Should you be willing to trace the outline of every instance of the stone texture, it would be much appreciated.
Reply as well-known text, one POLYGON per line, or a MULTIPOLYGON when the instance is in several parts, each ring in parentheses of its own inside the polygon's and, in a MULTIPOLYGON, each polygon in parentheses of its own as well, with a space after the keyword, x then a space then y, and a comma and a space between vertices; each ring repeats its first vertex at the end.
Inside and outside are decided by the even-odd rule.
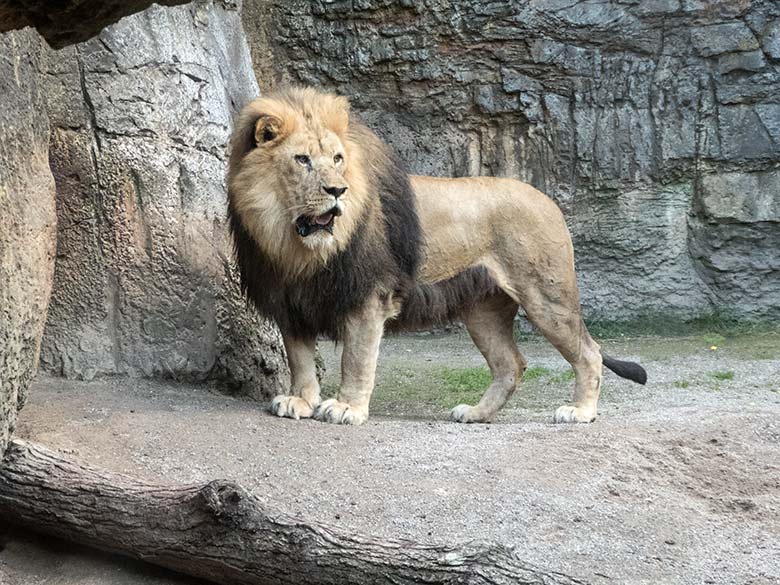
POLYGON ((737 172, 707 175, 703 177, 701 188, 701 203, 704 215, 715 221, 749 223, 772 222, 780 223, 780 170, 775 169, 771 171, 750 173, 741 173, 737 172))
POLYGON ((764 34, 763 49, 764 51, 770 59, 780 60, 780 19, 774 21, 768 25, 764 34))
POLYGON ((233 390, 263 398, 280 391, 285 370, 277 331, 247 308, 237 288, 226 221, 226 149, 234 112, 258 93, 235 1, 197 3, 175 8, 152 7, 107 29, 95 39, 52 55, 45 78, 52 132, 51 164, 57 184, 57 211, 60 225, 54 291, 41 356, 42 367, 61 375, 85 379, 107 374, 164 377, 199 381, 212 380, 221 390, 233 390))
POLYGON ((718 70, 720 74, 725 74, 737 71, 755 72, 759 71, 765 67, 766 63, 763 52, 759 50, 754 51, 731 53, 725 55, 718 61, 718 70))
POLYGON ((692 43, 699 55, 706 57, 720 54, 754 50, 758 48, 758 43, 754 35, 744 22, 739 21, 716 24, 694 28, 691 32, 692 43))
MULTIPOLYGON (((143 10, 153 3, 149 0, 59 0, 55 2, 43 0, 0 0, 0 33, 29 26, 36 28, 52 47, 59 48, 89 39, 107 26, 130 14, 143 10)), ((156 0, 156 4, 167 5, 184 4, 187 0, 156 0)))
POLYGON ((0 34, 0 77, 0 94, 3 98, 0 108, 0 456, 4 451, 10 434, 14 427, 17 411, 24 404, 27 387, 35 372, 52 281, 56 226, 54 182, 48 163, 48 138, 49 128, 39 73, 44 48, 39 36, 32 31, 0 34))
POLYGON ((243 18, 262 89, 284 82, 315 84, 351 96, 356 112, 398 150, 414 172, 454 176, 484 174, 514 176, 550 194, 565 211, 574 237, 585 310, 590 318, 627 318, 645 313, 662 313, 690 317, 718 310, 749 318, 780 318, 780 271, 776 261, 780 222, 762 215, 779 196, 766 188, 780 160, 780 67, 777 46, 780 4, 766 0, 745 2, 684 0, 622 1, 477 2, 473 0, 405 2, 385 0, 280 1, 258 0, 246 3, 243 18))

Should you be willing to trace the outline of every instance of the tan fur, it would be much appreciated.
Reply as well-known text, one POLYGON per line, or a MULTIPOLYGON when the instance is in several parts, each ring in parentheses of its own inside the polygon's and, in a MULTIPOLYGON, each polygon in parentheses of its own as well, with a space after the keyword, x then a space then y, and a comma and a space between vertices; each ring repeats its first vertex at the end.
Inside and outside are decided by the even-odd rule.
POLYGON ((512 179, 485 177, 452 179, 415 176, 412 180, 425 240, 425 254, 419 277, 422 282, 435 282, 448 278, 473 266, 484 265, 507 297, 503 302, 492 299, 475 308, 465 319, 469 331, 491 367, 494 381, 478 406, 460 405, 453 410, 453 418, 462 422, 489 420, 510 396, 522 376, 522 372, 513 380, 512 360, 525 364, 511 337, 511 326, 517 306, 522 306, 530 320, 561 353, 576 371, 575 403, 557 409, 555 420, 561 422, 587 422, 595 418, 602 368, 600 348, 587 332, 581 318, 571 239, 562 214, 553 201, 531 186, 512 179))
POLYGON ((315 354, 316 350, 316 339, 312 337, 305 339, 298 339, 289 335, 284 335, 283 339, 291 374, 290 387, 292 395, 281 395, 276 397, 272 404, 272 410, 281 416, 285 416, 296 419, 312 417, 313 407, 320 403, 320 386, 316 374, 315 354))
MULTIPOLYGON (((454 179, 413 176, 411 180, 424 237, 423 259, 417 281, 433 285, 476 267, 485 267, 500 290, 476 303, 461 317, 490 367, 494 381, 477 406, 461 405, 454 409, 451 417, 460 422, 489 421, 513 393, 525 370, 525 363, 512 338, 513 318, 521 305, 529 318, 571 364, 576 373, 575 403, 559 408, 554 419, 562 423, 593 420, 601 382, 601 353, 582 323, 571 239, 561 212, 553 201, 532 187, 512 179, 482 177, 454 179)), ((378 194, 368 192, 365 168, 373 162, 363 159, 363 149, 350 139, 348 103, 345 99, 302 88, 296 94, 305 104, 302 110, 290 108, 283 97, 257 99, 238 122, 233 148, 243 148, 237 141, 250 130, 258 144, 239 162, 231 162, 229 179, 233 204, 257 246, 294 281, 327 264, 329 258, 348 244, 363 211, 378 204, 378 194), (349 185, 342 199, 343 214, 333 235, 318 232, 302 241, 293 228, 294 218, 305 211, 318 215, 333 207, 334 199, 323 196, 318 183, 349 185), (299 151, 318 157, 315 181, 291 162, 299 151), (341 165, 333 163, 334 152, 345 154, 341 165)), ((384 322, 398 313, 399 300, 378 289, 363 307, 347 318, 339 398, 321 402, 319 386, 313 373, 314 336, 301 340, 282 329, 292 375, 291 396, 276 397, 271 408, 276 415, 297 418, 313 416, 327 422, 359 424, 366 420, 384 322)))
MULTIPOLYGON (((254 134, 259 146, 247 154, 242 165, 232 165, 229 172, 229 183, 237 213, 246 220, 246 227, 256 242, 270 258, 288 271, 286 275, 291 280, 303 276, 320 266, 332 255, 347 245, 355 228, 355 223, 371 196, 367 191, 360 145, 353 143, 347 133, 349 116, 347 100, 341 97, 320 94, 309 88, 293 90, 307 103, 303 115, 280 99, 260 98, 251 103, 243 112, 236 125, 235 137, 240 138, 244 127, 259 115, 254 134), (339 219, 339 228, 332 237, 321 232, 305 242, 290 228, 294 218, 307 211, 315 215, 332 208, 335 200, 319 191, 320 184, 349 185, 348 191, 339 199, 344 213, 339 219), (317 177, 312 177, 295 168, 294 156, 301 153, 309 153, 319 161, 317 177), (331 164, 335 153, 343 153, 344 159, 340 165, 331 164), (263 143, 263 135, 268 131, 275 137, 263 143)), ((233 149, 241 148, 234 140, 233 149)))

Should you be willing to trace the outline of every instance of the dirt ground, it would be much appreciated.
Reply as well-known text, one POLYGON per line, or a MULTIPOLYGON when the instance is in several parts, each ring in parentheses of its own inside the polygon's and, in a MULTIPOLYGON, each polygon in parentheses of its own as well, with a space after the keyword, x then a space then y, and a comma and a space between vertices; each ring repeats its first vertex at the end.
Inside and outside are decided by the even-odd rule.
MULTIPOLYGON (((780 584, 780 335, 625 339, 601 343, 613 357, 640 360, 649 372, 649 385, 641 387, 606 373, 598 421, 588 425, 551 425, 552 411, 570 397, 573 384, 568 366, 545 341, 532 337, 519 343, 530 364, 528 379, 493 424, 460 425, 446 421, 448 407, 478 396, 487 379, 482 360, 464 333, 451 334, 390 338, 383 345, 371 419, 363 427, 338 427, 311 421, 280 420, 265 413, 263 405, 223 395, 201 387, 113 378, 84 383, 43 377, 35 382, 16 435, 70 451, 89 461, 117 471, 174 482, 202 481, 219 477, 235 479, 281 511, 371 534, 440 542, 488 539, 512 545, 526 561, 594 583, 667 584, 780 584)), ((191 579, 10 529, 0 521, 0 582, 4 585, 162 585, 196 583, 191 579)), ((321 344, 328 367, 324 385, 329 393, 336 389, 338 350, 332 344, 321 344)))

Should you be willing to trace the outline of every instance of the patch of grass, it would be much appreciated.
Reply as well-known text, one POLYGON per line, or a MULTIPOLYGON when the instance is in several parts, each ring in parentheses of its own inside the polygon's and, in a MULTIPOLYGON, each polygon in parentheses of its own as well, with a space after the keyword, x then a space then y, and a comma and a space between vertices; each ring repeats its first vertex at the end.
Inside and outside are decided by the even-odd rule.
POLYGON ((715 333, 708 333, 701 336, 701 339, 704 345, 709 348, 722 346, 726 342, 726 338, 722 335, 715 333))
POLYGON ((734 376, 734 371, 716 371, 709 374, 712 378, 719 380, 733 380, 734 376))
POLYGON ((478 401, 491 382, 491 374, 487 367, 473 367, 471 368, 443 368, 439 374, 442 386, 442 390, 439 400, 442 407, 450 408, 462 403, 474 404, 478 401))
POLYGON ((455 391, 469 391, 487 388, 491 380, 491 374, 487 367, 473 367, 471 368, 444 368, 441 372, 441 378, 444 384, 445 388, 455 391))
POLYGON ((780 355, 780 332, 776 333, 766 333, 740 337, 730 340, 729 347, 733 354, 743 359, 753 359, 757 360, 770 359, 777 359, 780 355))
POLYGON ((553 374, 553 371, 545 367, 539 366, 532 366, 534 367, 527 368, 523 376, 523 382, 531 382, 553 374))
POLYGON ((689 388, 690 384, 689 381, 685 380, 679 380, 674 382, 674 385, 676 388, 685 389, 689 388))
POLYGON ((429 415, 441 411, 441 385, 439 377, 439 368, 428 365, 414 365, 410 367, 400 362, 377 372, 377 383, 371 399, 371 410, 376 414, 429 415))
POLYGON ((471 368, 446 368, 442 369, 439 375, 444 389, 448 392, 455 393, 463 393, 482 392, 487 388, 491 380, 491 374, 487 367, 473 367, 471 368))
POLYGON ((759 333, 780 331, 780 324, 767 321, 748 320, 734 317, 725 312, 717 312, 690 319, 682 319, 678 316, 652 313, 642 315, 630 320, 586 319, 586 323, 593 338, 608 339, 618 339, 626 337, 636 337, 659 336, 663 337, 698 336, 709 345, 720 345, 726 338, 738 335, 751 335, 759 333))
POLYGON ((569 382, 574 380, 576 376, 573 368, 565 371, 561 372, 550 378, 550 383, 557 384, 569 382))

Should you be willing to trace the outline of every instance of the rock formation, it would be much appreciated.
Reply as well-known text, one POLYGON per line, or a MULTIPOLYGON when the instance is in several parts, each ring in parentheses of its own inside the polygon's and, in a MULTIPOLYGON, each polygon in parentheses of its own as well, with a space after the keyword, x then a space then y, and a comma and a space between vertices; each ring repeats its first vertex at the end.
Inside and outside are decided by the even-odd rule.
POLYGON ((481 174, 513 176, 533 184, 556 199, 566 213, 575 242, 583 301, 589 317, 615 319, 655 313, 687 317, 719 311, 750 318, 780 318, 780 100, 780 5, 765 0, 657 0, 637 2, 577 0, 486 2, 472 0, 407 2, 293 0, 289 2, 251 2, 245 7, 244 20, 262 90, 281 81, 315 84, 349 95, 362 117, 399 151, 414 172, 456 176, 481 174))
POLYGON ((52 129, 51 162, 57 185, 59 231, 54 289, 42 352, 42 366, 61 375, 88 379, 103 373, 199 380, 215 379, 220 387, 264 398, 281 390, 282 355, 275 330, 245 307, 231 272, 231 246, 225 222, 227 143, 235 112, 258 92, 242 31, 236 2, 202 2, 174 8, 153 7, 113 25, 92 40, 51 55, 45 81, 52 129))
MULTIPOLYGON (((170 8, 155 7, 123 21, 89 42, 55 53, 33 29, 0 34, 0 212, 0 454, 4 449, 41 354, 45 368, 64 375, 87 378, 100 374, 149 375, 212 381, 221 389, 265 397, 280 391, 284 378, 283 354, 276 330, 247 309, 232 274, 231 249, 225 222, 225 151, 234 112, 258 92, 240 22, 238 1, 228 0, 170 8), (43 342, 44 321, 51 306, 43 342)), ((0 31, 31 23, 39 26, 50 41, 60 44, 98 32, 105 21, 113 21, 147 3, 0 2, 0 31), (41 20, 43 12, 58 17, 41 20)))
POLYGON ((24 403, 26 390, 35 372, 52 282, 55 242, 55 188, 48 162, 49 124, 45 113, 44 92, 38 75, 45 47, 37 34, 31 30, 0 35, 0 78, 0 94, 3 98, 0 108, 0 455, 3 453, 16 420, 17 411, 24 403))

